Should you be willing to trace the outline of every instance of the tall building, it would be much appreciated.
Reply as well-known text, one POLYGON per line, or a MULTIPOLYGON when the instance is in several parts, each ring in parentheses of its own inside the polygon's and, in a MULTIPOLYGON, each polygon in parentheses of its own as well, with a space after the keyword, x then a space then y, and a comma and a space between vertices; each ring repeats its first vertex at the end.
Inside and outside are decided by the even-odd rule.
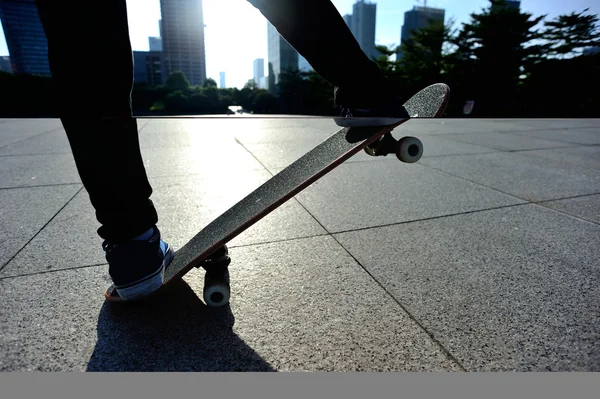
POLYGON ((12 73, 12 68, 10 62, 10 57, 8 56, 0 56, 0 71, 11 73, 12 73))
POLYGON ((300 71, 307 72, 313 70, 312 66, 308 63, 308 62, 303 56, 299 55, 298 58, 298 68, 300 71))
POLYGON ((253 78, 254 82, 258 85, 260 85, 261 78, 265 77, 264 70, 264 59, 260 58, 259 59, 255 59, 253 62, 253 78))
POLYGON ((148 38, 149 42, 149 50, 152 51, 162 51, 162 41, 161 37, 150 37, 148 38))
MULTIPOLYGON (((408 41, 411 37, 412 30, 418 30, 426 27, 433 22, 440 22, 444 23, 445 19, 445 10, 437 8, 418 6, 414 6, 413 10, 405 12, 404 17, 404 23, 401 29, 401 42, 408 41)), ((400 51, 396 56, 399 60, 402 56, 400 51)))
POLYGON ((206 79, 205 45, 204 38, 204 28, 202 0, 160 0, 161 10, 161 29, 163 60, 163 73, 167 76, 172 72, 179 71, 183 72, 192 85, 203 85, 206 79))
POLYGON ((279 80, 279 75, 286 70, 298 70, 298 64, 299 54, 279 33, 271 23, 267 22, 268 28, 268 88, 271 92, 275 92, 277 84, 279 80))
POLYGON ((371 58, 375 58, 380 56, 375 47, 376 17, 376 4, 363 0, 358 0, 353 6, 353 10, 352 14, 347 14, 343 16, 344 20, 363 51, 371 58))
POLYGON ((9 52, 12 72, 19 73, 42 75, 47 76, 51 75, 48 59, 48 47, 45 34, 34 0, 2 0, 0 3, 0 19, 2 22, 3 29, 9 52))
POLYGON ((220 79, 220 83, 219 88, 226 88, 226 84, 225 79, 226 73, 224 72, 220 72, 219 75, 220 79))
POLYGON ((145 83, 152 86, 160 85, 163 83, 161 59, 162 57, 162 53, 158 51, 133 51, 134 67, 134 83, 145 83))
MULTIPOLYGON (((520 1, 518 0, 507 0, 503 5, 509 9, 520 9, 520 1)), ((494 10, 494 9, 498 9, 500 6, 500 4, 496 3, 492 3, 491 9, 494 10)))

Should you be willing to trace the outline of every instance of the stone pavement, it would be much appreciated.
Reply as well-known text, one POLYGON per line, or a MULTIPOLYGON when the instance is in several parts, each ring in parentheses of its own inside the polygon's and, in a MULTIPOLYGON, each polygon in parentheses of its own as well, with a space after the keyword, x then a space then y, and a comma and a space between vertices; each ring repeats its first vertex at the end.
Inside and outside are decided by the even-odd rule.
MULTIPOLYGON (((202 304, 203 271, 191 272, 177 291, 154 304, 108 305, 102 295, 109 282, 93 209, 79 180, 65 135, 58 120, 1 120, 0 128, 0 371, 469 371, 600 371, 600 119, 552 120, 413 120, 394 131, 394 135, 416 135, 424 142, 425 154, 419 164, 402 164, 394 157, 372 158, 361 152, 231 242, 232 306, 216 310, 202 304)), ((208 222, 336 130, 332 121, 321 119, 139 119, 142 150, 165 239, 179 248, 208 222)))

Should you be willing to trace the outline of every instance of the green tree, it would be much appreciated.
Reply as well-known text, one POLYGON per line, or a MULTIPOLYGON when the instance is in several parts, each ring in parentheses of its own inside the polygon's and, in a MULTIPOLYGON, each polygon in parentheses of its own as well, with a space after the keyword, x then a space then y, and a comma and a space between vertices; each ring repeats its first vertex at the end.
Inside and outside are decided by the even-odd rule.
POLYGON ((218 87, 218 86, 215 80, 211 78, 207 78, 204 83, 203 86, 206 87, 218 87))
POLYGON ((166 80, 166 84, 171 90, 176 91, 180 91, 184 92, 190 89, 190 82, 182 71, 174 71, 176 72, 171 72, 168 76, 166 80))
POLYGON ((279 80, 277 84, 277 92, 279 96, 281 107, 281 112, 289 114, 301 114, 303 109, 303 99, 306 86, 306 73, 296 69, 288 69, 281 72, 279 76, 279 80))
POLYGON ((466 98, 476 100, 475 111, 479 116, 507 116, 514 115, 518 107, 519 87, 528 68, 541 58, 543 45, 534 43, 543 36, 539 30, 533 29, 545 16, 534 17, 529 13, 521 12, 518 8, 506 7, 506 0, 490 0, 490 6, 478 14, 471 14, 470 22, 463 24, 461 31, 451 40, 456 48, 454 53, 449 56, 449 60, 455 64, 449 68, 455 73, 454 80, 470 79, 469 84, 459 83, 465 91, 461 94, 466 98))
POLYGON ((597 15, 584 15, 589 9, 587 8, 578 14, 574 12, 564 15, 560 15, 553 20, 544 22, 543 38, 548 42, 547 52, 549 57, 563 58, 566 56, 577 56, 582 55, 584 49, 600 45, 600 31, 597 24, 599 20, 597 15))
POLYGON ((448 51, 443 45, 451 40, 451 31, 452 23, 446 25, 440 21, 432 21, 429 25, 413 32, 410 39, 403 42, 399 49, 401 57, 397 62, 395 74, 399 76, 402 81, 406 82, 405 96, 410 96, 428 85, 439 82, 446 82, 445 74, 448 69, 447 63, 448 51))

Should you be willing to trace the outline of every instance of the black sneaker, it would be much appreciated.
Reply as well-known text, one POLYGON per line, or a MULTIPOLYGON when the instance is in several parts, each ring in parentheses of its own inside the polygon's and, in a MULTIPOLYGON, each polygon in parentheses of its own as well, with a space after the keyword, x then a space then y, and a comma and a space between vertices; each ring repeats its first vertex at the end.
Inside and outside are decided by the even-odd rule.
POLYGON ((109 266, 109 273, 120 297, 125 300, 135 300, 154 292, 162 286, 164 279, 164 272, 174 258, 174 251, 172 247, 161 239, 159 230, 155 225, 151 238, 147 240, 133 240, 123 244, 113 245, 106 241, 102 244, 109 266))
POLYGON ((340 116, 333 119, 338 126, 345 127, 367 127, 386 126, 395 124, 410 117, 403 106, 403 102, 401 98, 396 96, 372 108, 343 108, 340 116))

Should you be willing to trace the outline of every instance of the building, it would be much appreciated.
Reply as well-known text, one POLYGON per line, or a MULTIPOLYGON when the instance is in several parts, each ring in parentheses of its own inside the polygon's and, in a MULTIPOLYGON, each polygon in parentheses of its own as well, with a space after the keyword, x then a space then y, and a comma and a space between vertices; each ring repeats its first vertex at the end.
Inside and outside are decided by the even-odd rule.
POLYGON ((162 40, 163 64, 163 71, 165 79, 171 72, 182 71, 192 85, 203 85, 206 79, 206 70, 203 13, 202 6, 202 0, 160 0, 161 12, 160 32, 162 40))
POLYGON ((11 73, 12 73, 12 69, 9 56, 0 56, 0 71, 11 73))
MULTIPOLYGON (((508 9, 514 9, 519 10, 520 8, 520 1, 511 0, 507 0, 502 4, 508 9)), ((500 8, 500 4, 498 3, 492 3, 491 9, 492 11, 496 10, 500 8)))
POLYGON ((11 68, 12 72, 37 75, 51 76, 48 58, 48 47, 45 34, 34 0, 2 0, 0 3, 0 17, 10 57, 11 68))
POLYGON ((266 76, 262 76, 259 80, 259 82, 257 82, 258 88, 263 89, 268 89, 268 77, 266 76))
POLYGON ((298 66, 299 54, 279 33, 271 23, 267 22, 268 28, 268 81, 268 88, 270 92, 275 92, 277 84, 279 80, 279 75, 286 70, 298 70, 298 66))
MULTIPOLYGON (((419 6, 415 6, 412 10, 405 12, 404 17, 404 23, 401 29, 401 37, 400 39, 401 43, 410 40, 412 31, 418 30, 427 27, 432 23, 439 22, 444 23, 445 19, 445 10, 437 8, 419 6)), ((401 59, 402 57, 401 51, 397 55, 397 59, 401 59)))
POLYGON ((347 14, 343 16, 344 20, 363 51, 371 58, 375 58, 380 56, 375 47, 376 17, 376 4, 363 0, 358 0, 353 6, 353 10, 352 14, 347 14))
POLYGON ((308 62, 303 56, 299 55, 298 58, 298 68, 300 71, 307 72, 313 70, 312 66, 308 63, 308 62))
POLYGON ((225 72, 221 72, 219 73, 220 81, 219 88, 223 88, 222 89, 226 88, 226 84, 225 79, 226 74, 225 72))
POLYGON ((162 85, 164 81, 162 71, 162 53, 158 51, 133 51, 134 67, 134 84, 145 83, 152 86, 162 85))
POLYGON ((264 59, 260 58, 259 59, 255 59, 253 62, 253 79, 256 84, 260 87, 260 83, 262 78, 265 76, 264 71, 264 59))
POLYGON ((162 50, 162 41, 161 37, 150 37, 148 38, 149 42, 149 50, 152 51, 156 51, 161 52, 162 50))

